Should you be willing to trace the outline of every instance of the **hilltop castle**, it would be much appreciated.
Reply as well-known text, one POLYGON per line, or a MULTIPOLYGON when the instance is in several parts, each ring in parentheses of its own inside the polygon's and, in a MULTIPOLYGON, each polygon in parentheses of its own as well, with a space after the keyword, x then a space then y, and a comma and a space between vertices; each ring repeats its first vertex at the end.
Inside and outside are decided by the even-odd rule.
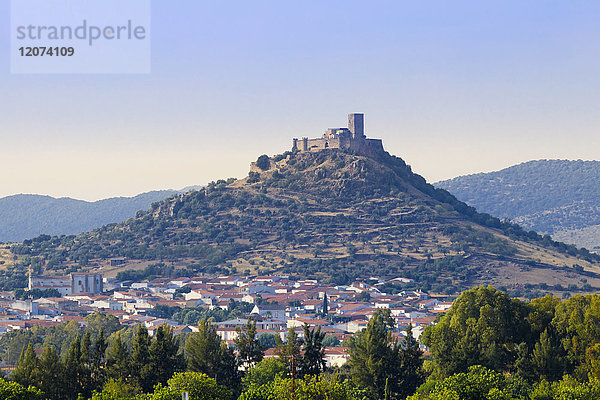
POLYGON ((306 152, 318 151, 328 149, 339 149, 348 150, 355 153, 369 155, 375 155, 383 152, 382 139, 368 139, 364 133, 364 114, 360 113, 353 113, 348 115, 348 128, 335 128, 327 129, 321 138, 310 139, 306 136, 300 140, 296 138, 293 139, 293 151, 306 152))

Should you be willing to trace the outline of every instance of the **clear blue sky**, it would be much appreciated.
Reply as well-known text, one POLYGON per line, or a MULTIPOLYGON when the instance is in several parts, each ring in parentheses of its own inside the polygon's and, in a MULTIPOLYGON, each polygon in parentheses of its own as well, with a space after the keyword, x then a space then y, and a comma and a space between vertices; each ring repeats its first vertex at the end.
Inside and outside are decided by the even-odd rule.
POLYGON ((277 154, 291 148, 291 137, 318 136, 328 127, 344 126, 348 112, 364 112, 367 135, 382 138, 387 150, 404 159, 431 182, 463 174, 498 169, 523 161, 542 158, 600 159, 600 2, 594 1, 311 1, 152 1, 152 73, 148 75, 10 75, 9 70, 9 6, 6 0, 0 3, 0 54, 5 54, 0 70, 1 115, 0 122, 0 196, 18 193, 38 193, 92 200, 114 195, 131 195, 151 189, 180 188, 222 178, 246 176, 249 163, 262 153, 277 154))

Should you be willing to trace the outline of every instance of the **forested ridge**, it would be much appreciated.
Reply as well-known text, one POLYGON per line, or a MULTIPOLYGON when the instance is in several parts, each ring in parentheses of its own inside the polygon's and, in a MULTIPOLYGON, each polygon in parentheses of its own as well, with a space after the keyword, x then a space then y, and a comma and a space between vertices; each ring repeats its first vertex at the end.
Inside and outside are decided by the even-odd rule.
POLYGON ((92 230, 107 224, 121 222, 133 217, 138 210, 148 209, 151 204, 173 195, 177 191, 167 190, 147 192, 133 197, 119 197, 90 202, 68 198, 55 198, 48 196, 21 194, 0 198, 0 242, 18 242, 44 234, 55 235, 63 235, 76 234, 92 230))
MULTIPOLYGON (((579 231, 600 225, 600 161, 537 160, 527 162, 494 172, 469 175, 435 183, 435 186, 448 190, 461 200, 481 211, 503 218, 508 218, 528 229, 532 229, 538 232, 554 235, 562 240, 571 239, 570 243, 593 247, 600 244, 597 240, 580 235, 576 235, 570 238, 566 233, 579 231)), ((592 230, 587 235, 593 235, 592 230)))

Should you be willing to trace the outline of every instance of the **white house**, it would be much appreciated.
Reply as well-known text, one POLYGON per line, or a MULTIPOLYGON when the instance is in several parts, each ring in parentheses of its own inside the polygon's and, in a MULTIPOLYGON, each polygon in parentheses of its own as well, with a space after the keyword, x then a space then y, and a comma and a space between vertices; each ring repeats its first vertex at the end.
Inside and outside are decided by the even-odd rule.
POLYGON ((347 323, 347 325, 346 330, 351 333, 355 333, 358 332, 367 327, 368 323, 368 321, 360 320, 355 320, 347 323))
POLYGON ((190 279, 190 278, 185 277, 181 277, 179 278, 173 279, 168 283, 174 285, 175 285, 181 288, 182 287, 191 280, 190 279))
POLYGON ((285 308, 278 304, 270 304, 266 303, 268 304, 255 305, 250 314, 257 314, 261 316, 266 316, 270 315, 272 319, 281 320, 285 320, 286 318, 285 308))
POLYGON ((343 347, 326 347, 325 350, 325 359, 327 367, 340 367, 346 363, 350 358, 350 356, 347 351, 347 348, 343 347))
POLYGON ((105 310, 109 310, 118 311, 123 310, 123 306, 122 302, 120 302, 112 300, 96 300, 89 306, 91 307, 100 309, 105 310))
POLYGON ((217 300, 217 295, 210 291, 199 289, 193 290, 188 293, 183 294, 186 301, 193 300, 202 300, 203 303, 208 304, 212 304, 213 300, 217 300))

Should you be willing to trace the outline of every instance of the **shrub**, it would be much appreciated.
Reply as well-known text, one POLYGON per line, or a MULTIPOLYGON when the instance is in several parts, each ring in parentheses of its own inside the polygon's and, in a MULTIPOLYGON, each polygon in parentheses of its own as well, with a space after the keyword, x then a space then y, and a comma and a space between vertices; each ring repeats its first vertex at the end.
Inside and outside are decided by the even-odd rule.
POLYGON ((268 156, 266 155, 262 155, 260 156, 259 156, 256 162, 257 167, 264 171, 264 170, 268 170, 270 167, 270 161, 268 156))

